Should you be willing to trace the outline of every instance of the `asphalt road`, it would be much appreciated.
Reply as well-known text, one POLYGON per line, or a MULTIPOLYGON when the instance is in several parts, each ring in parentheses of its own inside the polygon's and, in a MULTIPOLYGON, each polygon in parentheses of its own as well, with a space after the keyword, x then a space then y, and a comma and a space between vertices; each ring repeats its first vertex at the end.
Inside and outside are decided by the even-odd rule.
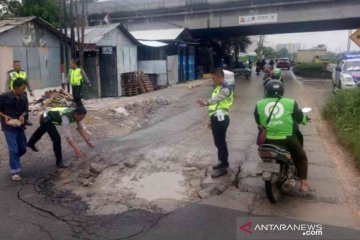
MULTIPOLYGON (((231 114, 231 125, 228 132, 228 139, 231 169, 236 172, 241 167, 237 180, 238 184, 231 186, 221 195, 211 197, 195 203, 189 203, 183 207, 166 214, 149 212, 141 210, 133 210, 122 214, 105 216, 90 216, 86 214, 86 205, 70 192, 53 190, 52 181, 57 178, 53 171, 53 163, 46 158, 34 154, 25 164, 24 174, 25 178, 21 183, 11 183, 7 169, 7 155, 3 148, 1 152, 0 177, 0 239, 127 239, 205 240, 230 239, 256 239, 255 234, 243 236, 244 232, 239 231, 240 226, 249 220, 261 222, 258 216, 271 216, 268 222, 298 223, 302 222, 323 224, 323 237, 327 239, 358 239, 360 226, 347 202, 343 189, 338 179, 334 163, 315 126, 320 119, 316 117, 318 113, 314 113, 312 124, 302 128, 305 138, 305 147, 309 157, 309 182, 317 191, 305 195, 295 194, 285 197, 281 203, 274 205, 267 201, 262 180, 257 176, 259 159, 257 155, 255 142, 256 128, 253 118, 254 103, 263 96, 262 79, 253 75, 251 80, 237 79, 235 93, 236 99, 231 114)), ((112 146, 121 145, 121 148, 112 150, 111 154, 122 153, 121 151, 131 151, 137 146, 150 147, 156 146, 157 142, 150 146, 147 143, 163 137, 158 128, 172 129, 169 133, 187 132, 179 137, 171 137, 169 143, 191 149, 191 145, 179 145, 178 140, 184 141, 196 133, 202 133, 196 125, 203 125, 207 112, 188 104, 181 106, 184 113, 152 125, 151 127, 137 131, 124 138, 111 140, 112 146), (177 121, 181 121, 185 124, 170 128, 177 121)), ((286 84, 286 96, 295 98, 301 106, 316 106, 315 110, 324 103, 331 90, 329 80, 296 79, 291 72, 283 71, 286 84)), ((320 236, 304 238, 296 233, 287 233, 286 238, 281 238, 278 232, 274 233, 268 232, 265 239, 321 239, 320 236)), ((210 86, 201 86, 188 102, 193 102, 198 97, 207 97, 210 86)), ((204 144, 212 144, 212 139, 208 139, 204 144)), ((206 137, 212 136, 207 132, 206 137)))

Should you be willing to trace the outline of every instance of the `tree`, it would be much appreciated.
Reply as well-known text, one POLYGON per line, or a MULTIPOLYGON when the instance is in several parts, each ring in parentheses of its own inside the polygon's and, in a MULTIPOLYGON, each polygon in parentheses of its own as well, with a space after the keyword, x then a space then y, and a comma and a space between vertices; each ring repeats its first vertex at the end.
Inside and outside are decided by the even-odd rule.
POLYGON ((279 50, 278 53, 278 57, 282 58, 287 57, 289 58, 290 56, 290 54, 288 50, 289 49, 283 48, 279 50))
POLYGON ((59 20, 59 14, 58 14, 60 7, 58 4, 58 1, 52 0, 21 0, 23 1, 17 0, 0 0, 1 12, 2 10, 2 16, 9 17, 18 17, 35 16, 40 17, 55 26, 58 26, 59 20))
POLYGON ((276 51, 273 48, 269 47, 264 47, 263 50, 263 52, 262 52, 266 59, 273 59, 277 58, 277 54, 278 55, 276 51))
POLYGON ((18 10, 21 5, 22 4, 18 1, 20 0, 0 0, 0 7, 1 7, 0 11, 1 17, 6 17, 15 16, 18 10))
POLYGON ((58 1, 50 0, 22 0, 21 8, 20 6, 16 15, 19 16, 35 16, 40 17, 45 20, 51 24, 55 26, 58 26, 59 20, 59 16, 58 14, 60 7, 58 4, 58 1))

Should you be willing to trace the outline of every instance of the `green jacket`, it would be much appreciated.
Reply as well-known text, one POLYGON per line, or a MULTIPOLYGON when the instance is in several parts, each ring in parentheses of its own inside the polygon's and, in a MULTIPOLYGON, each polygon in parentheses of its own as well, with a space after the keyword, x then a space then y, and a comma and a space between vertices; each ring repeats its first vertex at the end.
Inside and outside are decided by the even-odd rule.
POLYGON ((295 100, 287 98, 281 98, 272 114, 270 122, 266 124, 268 118, 275 103, 279 99, 275 98, 265 98, 257 102, 254 114, 257 124, 262 126, 266 128, 266 139, 285 139, 290 136, 294 136, 298 128, 297 124, 307 124, 307 118, 305 114, 299 109, 297 104, 295 100))

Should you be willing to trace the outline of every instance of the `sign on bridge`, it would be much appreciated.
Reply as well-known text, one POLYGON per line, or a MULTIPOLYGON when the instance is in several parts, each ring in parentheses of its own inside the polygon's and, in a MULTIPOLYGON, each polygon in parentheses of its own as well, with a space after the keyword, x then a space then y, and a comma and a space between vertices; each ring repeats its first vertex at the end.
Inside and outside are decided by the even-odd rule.
POLYGON ((253 24, 266 23, 277 22, 278 20, 278 14, 264 14, 262 15, 256 15, 240 16, 239 19, 239 24, 242 25, 253 24))

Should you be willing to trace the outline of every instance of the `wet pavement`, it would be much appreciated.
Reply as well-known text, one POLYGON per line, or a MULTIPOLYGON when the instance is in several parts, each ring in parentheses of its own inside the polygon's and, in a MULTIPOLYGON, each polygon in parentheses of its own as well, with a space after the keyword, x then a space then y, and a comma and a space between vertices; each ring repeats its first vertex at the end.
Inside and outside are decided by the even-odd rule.
MULTIPOLYGON (((97 142, 103 159, 108 159, 109 166, 96 177, 93 184, 86 188, 80 186, 74 189, 75 195, 64 189, 60 191, 54 188, 59 185, 50 161, 51 153, 40 157, 30 152, 30 159, 25 164, 24 172, 25 180, 16 185, 8 179, 7 164, 1 163, 0 192, 0 214, 2 221, 0 228, 0 239, 188 239, 237 239, 238 217, 270 216, 284 219, 326 224, 324 232, 340 240, 340 235, 349 239, 355 239, 360 229, 358 212, 354 206, 349 205, 349 197, 338 174, 337 165, 316 126, 322 123, 319 114, 320 108, 332 89, 329 80, 296 79, 292 72, 284 71, 286 90, 285 95, 296 99, 300 106, 314 106, 314 113, 311 113, 312 123, 302 128, 305 139, 305 147, 309 160, 309 182, 317 191, 307 194, 294 193, 284 197, 280 204, 269 204, 264 192, 264 184, 259 175, 257 149, 255 141, 257 131, 253 116, 255 104, 263 95, 262 82, 260 78, 253 75, 251 80, 239 79, 236 82, 234 107, 231 112, 231 121, 228 133, 228 143, 230 155, 230 174, 218 180, 212 180, 208 175, 216 155, 211 133, 206 127, 207 122, 206 109, 196 107, 195 102, 196 98, 206 98, 212 89, 208 83, 190 90, 177 102, 164 109, 161 115, 151 118, 145 127, 122 137, 113 137, 97 142), (160 179, 164 181, 159 185, 154 186, 160 179), (165 198, 167 189, 170 197, 165 198)), ((2 160, 7 159, 6 153, 2 152, 2 160)), ((70 158, 70 153, 66 149, 65 156, 70 158)), ((75 165, 72 170, 78 171, 75 165)))

